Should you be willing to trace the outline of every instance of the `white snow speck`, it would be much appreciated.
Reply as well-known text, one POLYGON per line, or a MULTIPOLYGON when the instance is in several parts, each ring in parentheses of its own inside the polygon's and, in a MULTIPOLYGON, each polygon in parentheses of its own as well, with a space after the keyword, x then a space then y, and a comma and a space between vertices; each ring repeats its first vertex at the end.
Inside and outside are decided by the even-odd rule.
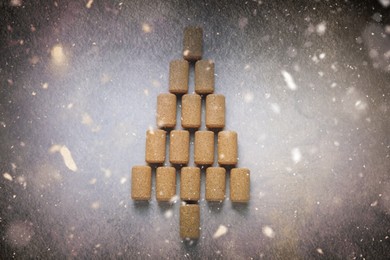
POLYGON ((96 201, 92 203, 91 206, 92 209, 96 209, 100 208, 100 202, 98 201, 96 201))
POLYGON ((262 229, 262 233, 266 236, 270 238, 274 238, 275 237, 275 233, 272 228, 268 226, 264 226, 262 229))
POLYGON ((179 196, 177 195, 175 195, 168 201, 172 204, 176 203, 179 199, 179 196))
POLYGON ((378 201, 377 200, 373 202, 369 205, 372 207, 374 207, 378 205, 378 201))
POLYGON ((86 8, 89 8, 87 9, 91 8, 94 0, 89 0, 86 5, 86 8))
POLYGON ((320 36, 324 35, 326 31, 327 27, 326 26, 326 22, 322 21, 324 22, 322 22, 318 24, 317 23, 316 30, 317 34, 320 36))
POLYGON ((299 148, 293 148, 291 152, 292 160, 293 160, 295 164, 301 161, 302 157, 302 156, 301 152, 299 148))
POLYGON ((142 26, 142 31, 145 33, 150 33, 152 31, 152 27, 148 24, 147 23, 143 23, 142 26))
POLYGON ((220 237, 224 235, 228 232, 228 228, 226 226, 222 225, 220 225, 216 231, 213 236, 214 239, 218 239, 220 237))
POLYGON ((120 181, 121 184, 124 184, 127 180, 127 178, 123 177, 122 177, 120 181))
POLYGON ((272 111, 276 114, 280 114, 281 108, 280 110, 280 106, 276 103, 272 103, 271 106, 272 111))
POLYGON ((49 152, 52 153, 59 152, 63 158, 63 160, 67 168, 72 171, 77 171, 77 166, 74 161, 70 151, 65 145, 62 146, 57 144, 50 147, 49 152))
POLYGON ((249 93, 244 94, 244 101, 247 103, 251 103, 253 101, 254 97, 253 93, 251 92, 247 92, 249 93))
POLYGON ((172 217, 173 215, 173 211, 171 210, 167 210, 166 212, 165 210, 164 216, 167 220, 168 219, 172 217))
POLYGON ((319 53, 319 57, 321 60, 325 58, 326 54, 325 53, 321 53, 320 55, 319 53))
POLYGON ((76 172, 77 170, 77 166, 73 159, 73 158, 69 149, 65 146, 65 145, 61 147, 60 151, 59 151, 67 168, 72 171, 76 172))
POLYGON ((284 70, 281 71, 281 72, 283 76, 288 88, 292 90, 296 90, 297 88, 297 87, 292 76, 291 75, 291 74, 284 70))
POLYGON ((379 1, 382 5, 382 6, 386 8, 390 6, 390 0, 379 0, 379 1))
POLYGON ((5 172, 3 175, 3 176, 6 180, 13 181, 13 179, 11 175, 9 173, 5 172))
POLYGON ((18 7, 22 6, 23 2, 22 4, 22 0, 11 0, 10 2, 10 6, 18 7))
POLYGON ((316 249, 317 253, 318 253, 322 255, 324 254, 323 250, 320 248, 318 248, 316 249))

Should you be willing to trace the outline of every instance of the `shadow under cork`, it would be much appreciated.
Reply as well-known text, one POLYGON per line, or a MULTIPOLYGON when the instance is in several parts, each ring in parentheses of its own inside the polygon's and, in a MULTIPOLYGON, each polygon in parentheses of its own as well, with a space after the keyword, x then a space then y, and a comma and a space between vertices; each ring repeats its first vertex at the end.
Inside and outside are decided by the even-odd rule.
POLYGON ((207 206, 209 210, 210 211, 214 214, 220 214, 223 210, 224 205, 224 201, 207 201, 207 206))
POLYGON ((199 239, 190 239, 186 238, 182 240, 182 244, 184 248, 187 252, 191 252, 193 250, 197 249, 197 245, 199 241, 199 239))
POLYGON ((169 210, 172 210, 175 204, 176 203, 173 203, 169 201, 158 201, 158 206, 161 213, 165 213, 169 210))
POLYGON ((232 209, 236 211, 241 215, 246 216, 249 214, 249 202, 244 203, 236 202, 232 202, 232 209))
POLYGON ((135 207, 136 211, 142 214, 142 213, 146 213, 150 208, 150 202, 148 201, 133 201, 134 209, 135 207))

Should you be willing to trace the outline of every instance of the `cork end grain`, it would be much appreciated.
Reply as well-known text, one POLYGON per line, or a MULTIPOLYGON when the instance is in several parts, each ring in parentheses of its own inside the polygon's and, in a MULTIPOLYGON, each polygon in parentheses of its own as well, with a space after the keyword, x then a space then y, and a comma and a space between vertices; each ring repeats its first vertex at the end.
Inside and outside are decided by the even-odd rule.
POLYGON ((218 133, 218 163, 221 165, 226 165, 233 166, 237 164, 238 160, 238 137, 236 132, 234 131, 222 131, 218 133))
POLYGON ((158 167, 156 171, 156 197, 157 201, 170 201, 170 199, 176 195, 176 169, 173 167, 158 167))
POLYGON ((225 127, 225 98, 223 95, 215 94, 209 94, 206 98, 206 127, 210 129, 221 129, 225 127))
POLYGON ((132 168, 131 185, 131 198, 134 200, 149 200, 151 197, 151 167, 147 166, 135 166, 132 168))
POLYGON ((192 61, 196 61, 201 59, 202 58, 203 46, 203 29, 200 27, 186 27, 184 31, 183 46, 183 57, 185 60, 192 61))
POLYGON ((199 205, 195 204, 188 204, 184 205, 180 205, 180 237, 183 238, 198 239, 200 236, 200 210, 199 205))
POLYGON ((186 130, 171 130, 170 135, 169 158, 169 159, 172 164, 187 164, 189 160, 189 145, 190 135, 188 131, 186 130))
POLYGON ((201 98, 202 97, 197 94, 187 94, 182 97, 182 106, 181 123, 183 128, 189 128, 196 129, 200 127, 201 125, 201 98))
POLYGON ((209 60, 200 60, 196 62, 195 67, 195 92, 199 94, 212 94, 214 91, 214 87, 215 81, 214 74, 215 66, 213 61, 209 60))
POLYGON ((246 168, 233 168, 230 173, 230 200, 233 202, 243 203, 247 203, 250 199, 250 170, 246 168))
POLYGON ((188 92, 189 72, 189 62, 185 60, 174 60, 170 62, 169 71, 169 92, 173 93, 174 94, 184 94, 188 92))
POLYGON ((146 133, 146 139, 145 160, 146 162, 152 164, 157 164, 164 163, 165 159, 166 134, 166 130, 154 129, 152 130, 148 130, 146 133))
POLYGON ((195 132, 194 153, 194 160, 197 165, 210 165, 214 163, 214 132, 210 131, 197 131, 195 132))
POLYGON ((159 95, 158 94, 157 102, 156 123, 159 128, 174 128, 176 125, 176 95, 169 93, 163 93, 159 95))
POLYGON ((209 167, 206 171, 206 196, 205 196, 207 201, 222 201, 225 199, 226 183, 226 171, 224 168, 220 167, 209 167))
POLYGON ((200 168, 194 167, 183 167, 180 174, 180 196, 182 200, 187 201, 199 201, 200 197, 200 187, 201 183, 200 174, 200 168))

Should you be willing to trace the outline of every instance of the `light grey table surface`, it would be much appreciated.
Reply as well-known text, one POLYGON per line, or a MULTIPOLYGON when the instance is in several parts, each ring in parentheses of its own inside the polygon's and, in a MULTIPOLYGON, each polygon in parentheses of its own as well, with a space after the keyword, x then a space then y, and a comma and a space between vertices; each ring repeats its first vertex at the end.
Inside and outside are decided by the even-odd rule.
MULTIPOLYGON (((155 259, 165 258, 292 259, 386 259, 390 254, 390 126, 389 122, 390 90, 390 19, 386 1, 370 1, 358 3, 347 1, 219 1, 88 1, 44 1, 37 3, 19 0, 3 1, 0 18, 0 170, 0 253, 3 258, 94 258, 155 259), (132 165, 144 165, 145 131, 154 126, 157 95, 168 91, 168 69, 170 60, 181 58, 183 27, 198 24, 204 28, 204 58, 215 61, 216 83, 215 92, 226 96, 226 129, 239 132, 239 166, 251 169, 251 201, 246 205, 233 205, 228 199, 219 205, 204 201, 204 176, 202 176, 201 237, 198 241, 182 241, 179 236, 179 202, 159 205, 154 198, 148 203, 134 203, 130 198, 130 173, 132 165), (227 230, 221 237, 215 236, 221 226, 227 230)), ((193 92, 193 71, 191 71, 190 92, 193 92)))

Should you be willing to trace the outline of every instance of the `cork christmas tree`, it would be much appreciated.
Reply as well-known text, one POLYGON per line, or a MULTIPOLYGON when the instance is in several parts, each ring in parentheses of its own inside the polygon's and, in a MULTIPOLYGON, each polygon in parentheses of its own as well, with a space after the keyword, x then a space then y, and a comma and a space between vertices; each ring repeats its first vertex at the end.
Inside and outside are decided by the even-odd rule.
POLYGON ((215 94, 215 66, 212 60, 202 59, 203 29, 198 27, 188 27, 184 29, 183 46, 183 59, 171 61, 169 65, 169 92, 159 94, 157 98, 156 121, 156 128, 147 130, 146 135, 145 160, 148 165, 132 167, 131 186, 131 196, 133 200, 150 200, 152 196, 152 167, 156 169, 156 201, 169 201, 176 196, 176 170, 180 171, 180 198, 183 202, 180 208, 180 237, 185 238, 197 239, 200 235, 200 210, 198 202, 201 198, 201 167, 206 169, 205 188, 205 200, 210 201, 224 201, 226 194, 226 174, 230 172, 230 200, 234 203, 247 203, 250 198, 250 171, 246 168, 237 168, 238 160, 238 136, 235 131, 225 130, 225 113, 226 109, 225 98, 222 94, 215 94), (189 72, 191 66, 195 66, 194 86, 195 93, 189 93, 189 72), (205 100, 205 129, 200 129, 202 125, 202 100, 205 100), (194 152, 190 155, 190 139, 193 134, 194 140, 194 152), (176 122, 177 113, 181 113, 180 122, 176 122), (178 111, 178 100, 181 101, 181 111, 178 111), (189 165, 190 157, 193 158, 193 165, 189 165), (166 145, 170 147, 166 156, 166 145), (218 144, 215 150, 215 138, 218 144))

